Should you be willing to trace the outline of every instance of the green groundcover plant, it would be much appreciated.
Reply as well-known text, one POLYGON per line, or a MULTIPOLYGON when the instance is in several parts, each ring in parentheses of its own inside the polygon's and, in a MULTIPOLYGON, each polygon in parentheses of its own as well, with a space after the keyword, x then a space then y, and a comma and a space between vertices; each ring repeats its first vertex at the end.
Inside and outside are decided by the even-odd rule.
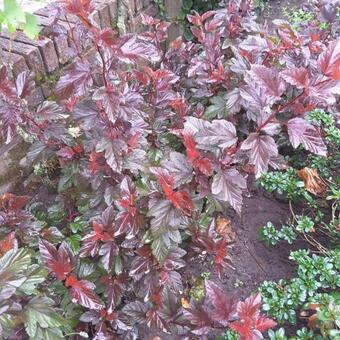
POLYGON ((277 323, 261 311, 262 294, 255 294, 240 302, 225 293, 217 283, 205 280, 206 296, 202 303, 191 301, 182 307, 181 301, 185 286, 181 274, 190 258, 198 253, 208 257, 219 276, 230 265, 228 253, 232 240, 216 228, 216 217, 229 207, 241 215, 243 194, 247 192, 247 177, 252 174, 258 179, 271 168, 282 169, 286 167, 282 151, 299 149, 323 157, 328 156, 324 128, 305 118, 313 108, 333 109, 340 91, 340 42, 336 39, 337 23, 331 8, 316 12, 316 20, 327 20, 327 30, 316 24, 300 33, 284 21, 274 21, 275 32, 255 22, 251 0, 231 1, 225 9, 187 16, 196 41, 175 40, 166 52, 162 48, 169 24, 147 16, 142 18, 148 30, 143 33, 120 36, 111 28, 99 29, 92 20, 93 2, 88 0, 66 0, 57 5, 57 18, 43 33, 52 36, 64 33, 57 21, 59 15, 73 14, 80 20, 72 29, 71 38, 77 57, 57 82, 54 96, 58 102, 46 101, 34 109, 27 106, 27 98, 35 86, 29 73, 25 71, 14 80, 10 79, 5 66, 0 69, 0 121, 2 138, 9 144, 17 134, 32 145, 21 164, 31 165, 55 193, 54 202, 48 206, 21 193, 3 195, 0 200, 1 251, 0 282, 0 335, 9 339, 60 339, 70 336, 100 339, 136 339, 141 327, 156 328, 172 334, 204 336, 214 330, 232 329, 242 339, 256 339, 277 323), (82 52, 89 46, 93 46, 93 57, 90 62, 82 52))

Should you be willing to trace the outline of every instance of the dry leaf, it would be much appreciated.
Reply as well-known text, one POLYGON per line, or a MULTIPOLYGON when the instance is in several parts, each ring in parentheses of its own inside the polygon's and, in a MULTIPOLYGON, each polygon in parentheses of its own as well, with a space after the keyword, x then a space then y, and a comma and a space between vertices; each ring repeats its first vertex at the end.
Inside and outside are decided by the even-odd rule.
POLYGON ((183 308, 189 308, 190 305, 188 300, 185 298, 181 298, 181 304, 183 308))
POLYGON ((317 314, 316 313, 312 315, 311 315, 308 320, 308 327, 312 329, 314 329, 316 327, 318 320, 317 314))
POLYGON ((17 242, 15 238, 15 234, 16 233, 12 232, 8 234, 7 234, 4 239, 0 240, 0 257, 1 257, 7 252, 15 247, 17 242))
POLYGON ((298 176, 302 179, 305 185, 307 191, 317 196, 322 196, 325 194, 327 189, 327 185, 323 179, 321 179, 316 169, 313 169, 306 167, 302 169, 297 171, 298 176))
POLYGON ((224 237, 227 236, 232 239, 234 235, 233 234, 231 226, 231 222, 230 219, 222 217, 223 216, 219 216, 216 218, 216 222, 215 229, 216 231, 219 235, 224 237))

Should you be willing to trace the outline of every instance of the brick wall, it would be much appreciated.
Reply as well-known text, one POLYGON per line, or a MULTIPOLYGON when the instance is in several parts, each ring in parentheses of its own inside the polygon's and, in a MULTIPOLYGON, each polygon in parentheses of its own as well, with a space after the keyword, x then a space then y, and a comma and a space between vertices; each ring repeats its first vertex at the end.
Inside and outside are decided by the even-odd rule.
MULTIPOLYGON (((14 78, 23 71, 31 70, 35 75, 37 86, 29 101, 31 105, 36 105, 52 95, 52 87, 62 68, 69 64, 74 57, 74 49, 72 49, 72 40, 66 36, 62 36, 54 39, 44 38, 37 40, 30 39, 21 32, 17 32, 11 40, 9 34, 4 28, 0 35, 0 62, 8 66, 14 78)), ((141 13, 144 12, 152 16, 156 16, 158 12, 157 7, 152 0, 95 0, 96 9, 92 15, 97 24, 102 28, 109 27, 117 27, 118 15, 123 15, 127 31, 130 32, 137 32, 143 29, 141 22, 141 13)), ((49 25, 53 21, 53 17, 49 17, 51 10, 48 6, 35 12, 34 14, 39 24, 42 28, 49 25)), ((77 18, 73 16, 69 16, 57 22, 67 30, 76 23, 77 18)))

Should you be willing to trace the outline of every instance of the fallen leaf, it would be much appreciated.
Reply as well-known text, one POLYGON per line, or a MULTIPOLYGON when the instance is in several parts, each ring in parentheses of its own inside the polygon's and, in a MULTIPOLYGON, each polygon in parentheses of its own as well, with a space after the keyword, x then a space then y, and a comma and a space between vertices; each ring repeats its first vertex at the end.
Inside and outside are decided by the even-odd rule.
POLYGON ((181 304, 183 308, 189 308, 190 304, 188 300, 185 298, 181 298, 181 304))
POLYGON ((313 194, 317 196, 322 196, 326 193, 327 189, 327 185, 324 180, 320 177, 316 169, 313 169, 306 167, 302 169, 297 171, 298 176, 302 179, 305 185, 306 190, 313 194))
POLYGON ((316 327, 318 320, 317 314, 316 313, 312 315, 311 315, 308 320, 308 327, 312 329, 314 329, 316 327))
POLYGON ((233 238, 234 235, 233 234, 231 226, 231 220, 227 218, 220 216, 219 215, 216 219, 215 229, 217 233, 221 236, 225 237, 228 236, 229 238, 233 238))
POLYGON ((12 232, 8 234, 7 234, 4 239, 0 240, 0 257, 2 257, 5 253, 14 248, 17 242, 15 238, 15 234, 16 233, 12 232))

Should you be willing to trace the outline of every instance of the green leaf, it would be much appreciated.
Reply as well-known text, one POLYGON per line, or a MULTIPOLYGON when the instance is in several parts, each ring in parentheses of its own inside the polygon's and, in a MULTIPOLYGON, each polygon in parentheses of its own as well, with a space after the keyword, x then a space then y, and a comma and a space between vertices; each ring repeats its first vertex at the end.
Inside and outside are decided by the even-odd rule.
POLYGON ((22 26, 22 28, 25 34, 29 37, 33 39, 37 37, 40 31, 37 20, 35 16, 29 13, 26 13, 25 16, 25 22, 22 26))
POLYGON ((152 252, 153 254, 160 263, 163 263, 165 259, 168 254, 169 250, 169 248, 167 244, 166 239, 162 237, 158 238, 157 238, 152 242, 151 246, 152 252))
POLYGON ((35 336, 30 338, 32 340, 61 340, 65 339, 65 336, 64 338, 63 333, 60 329, 54 328, 49 328, 45 329, 41 328, 38 328, 36 333, 35 336))
POLYGON ((16 22, 25 22, 25 13, 21 7, 17 2, 16 0, 4 0, 4 8, 3 12, 7 22, 9 23, 16 22))
POLYGON ((25 282, 21 285, 20 290, 24 292, 29 295, 33 293, 33 292, 36 288, 37 285, 45 281, 48 274, 47 270, 37 265, 32 265, 30 268, 30 272, 25 274, 27 278, 26 278, 25 282))
POLYGON ((211 105, 207 108, 204 115, 207 119, 211 119, 216 117, 221 118, 225 117, 228 113, 226 104, 226 100, 223 97, 219 96, 215 96, 210 99, 210 101, 211 105))
POLYGON ((81 235, 77 234, 73 234, 75 235, 71 235, 66 241, 70 247, 72 251, 76 254, 78 254, 80 249, 80 243, 82 238, 81 235))
POLYGON ((0 300, 8 298, 15 292, 16 288, 20 287, 27 279, 25 276, 25 272, 28 268, 31 263, 31 252, 27 249, 13 249, 8 251, 4 256, 0 258, 0 300))
POLYGON ((74 221, 70 223, 70 227, 72 232, 75 233, 81 232, 86 229, 87 226, 88 228, 88 222, 83 220, 82 220, 80 216, 79 216, 75 218, 74 221))
POLYGON ((79 164, 75 162, 72 162, 66 167, 62 170, 62 175, 60 178, 58 185, 58 192, 62 192, 72 187, 72 186, 76 186, 78 182, 78 175, 80 171, 79 168, 79 164))
POLYGON ((37 339, 62 339, 62 333, 58 331, 52 329, 62 327, 66 322, 55 310, 53 307, 54 302, 52 299, 45 297, 35 297, 29 301, 24 310, 25 316, 25 327, 26 331, 30 338, 37 339), (40 337, 40 335, 44 335, 47 337, 40 337))

